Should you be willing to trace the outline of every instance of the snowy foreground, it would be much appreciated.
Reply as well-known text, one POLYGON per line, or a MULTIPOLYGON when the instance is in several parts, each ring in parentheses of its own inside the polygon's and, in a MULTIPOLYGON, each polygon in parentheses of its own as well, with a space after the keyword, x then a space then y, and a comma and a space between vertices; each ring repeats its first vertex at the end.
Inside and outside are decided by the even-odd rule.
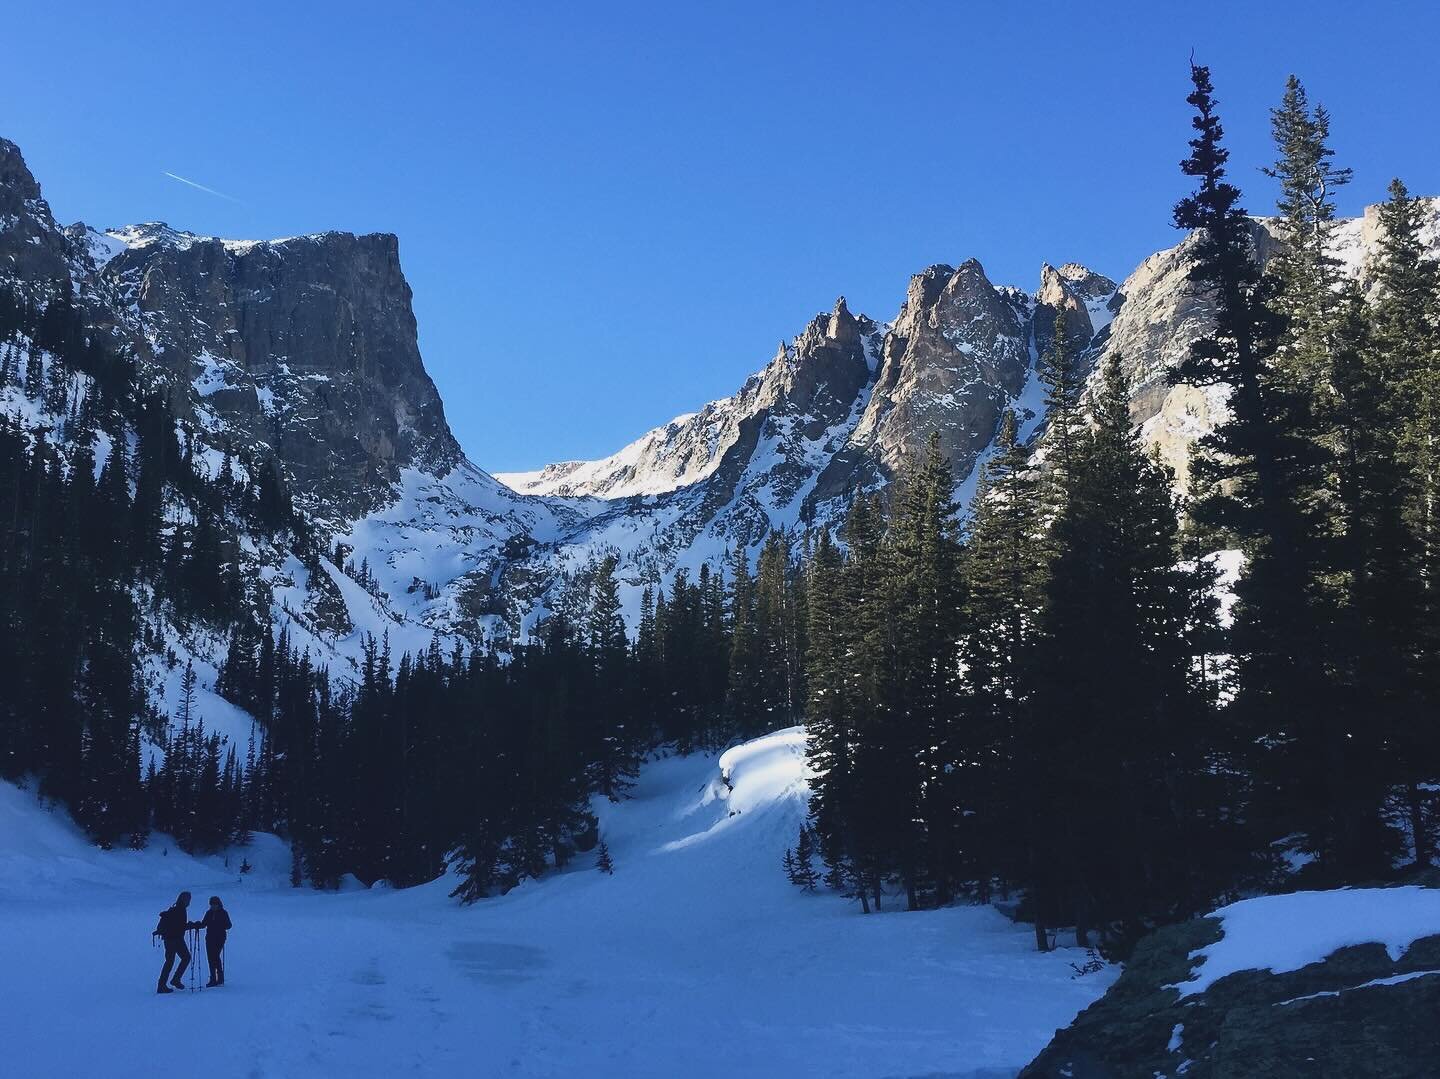
POLYGON ((1012 1075, 1114 979, 1110 972, 1073 977, 1081 952, 1035 953, 1031 931, 984 907, 866 917, 838 897, 802 894, 786 882, 779 862, 804 813, 803 734, 792 728, 714 756, 664 759, 647 766, 630 802, 597 806, 617 872, 601 875, 588 854, 566 872, 465 909, 447 898, 447 881, 405 891, 363 890, 325 894, 285 887, 286 854, 271 836, 244 853, 257 868, 242 881, 218 859, 191 860, 157 838, 146 852, 104 854, 89 847, 66 819, 40 810, 31 795, 0 782, 0 1037, 6 1074, 20 1076, 118 1076, 163 1074, 254 1077, 340 1075, 723 1077, 796 1075, 987 1078, 1012 1075), (182 887, 194 892, 196 918, 210 894, 221 894, 233 918, 224 989, 162 997, 153 992, 162 956, 149 941, 158 913, 182 887))

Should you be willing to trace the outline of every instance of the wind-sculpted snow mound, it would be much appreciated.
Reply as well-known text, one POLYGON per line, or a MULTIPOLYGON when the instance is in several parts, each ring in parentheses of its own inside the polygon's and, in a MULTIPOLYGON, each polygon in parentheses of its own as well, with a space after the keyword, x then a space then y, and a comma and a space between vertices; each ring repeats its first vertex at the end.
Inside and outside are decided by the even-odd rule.
POLYGON ((804 727, 792 727, 742 744, 725 751, 717 760, 715 771, 698 798, 681 819, 686 827, 704 825, 666 844, 662 850, 678 850, 695 843, 732 837, 746 843, 746 858, 758 856, 756 825, 764 829, 764 849, 781 858, 786 846, 793 844, 808 805, 809 790, 806 780, 804 727), (744 828, 744 835, 727 835, 744 828))
POLYGON ((807 781, 805 729, 797 725, 742 744, 724 752, 719 759, 720 782, 725 789, 724 798, 734 813, 773 807, 802 810, 808 802, 809 790, 807 781))

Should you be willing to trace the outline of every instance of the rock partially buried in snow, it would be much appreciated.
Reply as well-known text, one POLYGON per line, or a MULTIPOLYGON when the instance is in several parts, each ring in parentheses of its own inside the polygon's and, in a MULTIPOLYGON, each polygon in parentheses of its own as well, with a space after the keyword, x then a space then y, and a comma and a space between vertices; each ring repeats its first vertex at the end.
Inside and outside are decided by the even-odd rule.
POLYGON ((1191 955, 1201 963, 1193 976, 1175 985, 1182 997, 1202 993, 1223 977, 1244 970, 1264 970, 1277 974, 1298 970, 1313 963, 1319 963, 1340 948, 1375 942, 1383 945, 1392 962, 1398 962, 1417 939, 1440 933, 1440 891, 1416 886, 1390 888, 1364 888, 1301 892, 1244 900, 1219 909, 1209 916, 1222 921, 1224 936, 1191 955))
POLYGON ((1118 983, 1068 1027, 1021 1073, 1022 1079, 1242 1079, 1278 1076, 1331 1076, 1352 1079, 1435 1076, 1440 1048, 1440 889, 1409 886, 1297 893, 1246 900, 1221 909, 1212 916, 1163 929, 1141 942, 1118 983))

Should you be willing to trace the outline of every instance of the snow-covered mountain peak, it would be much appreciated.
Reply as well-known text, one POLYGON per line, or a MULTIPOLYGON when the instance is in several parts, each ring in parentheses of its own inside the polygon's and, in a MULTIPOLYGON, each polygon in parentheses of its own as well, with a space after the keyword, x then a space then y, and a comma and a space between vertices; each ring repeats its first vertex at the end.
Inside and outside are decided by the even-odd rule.
POLYGON ((746 381, 738 392, 653 429, 610 456, 593 461, 556 463, 531 472, 498 473, 496 478, 525 494, 614 499, 664 495, 708 479, 719 469, 727 453, 748 437, 742 428, 773 412, 795 419, 835 420, 834 412, 847 410, 877 361, 864 342, 875 335, 878 326, 869 317, 852 315, 842 295, 829 313, 818 313, 791 342, 781 342, 769 363, 746 381))
MULTIPOLYGON (((659 425, 609 456, 491 477, 464 459, 417 348, 415 322, 395 236, 328 233, 270 241, 219 240, 152 222, 102 232, 80 225, 59 229, 16 147, 0 139, 0 280, 43 301, 67 275, 91 325, 134 359, 149 387, 167 386, 198 466, 213 474, 229 450, 250 469, 272 459, 319 537, 345 549, 316 572, 282 556, 258 569, 284 617, 301 623, 315 649, 353 657, 360 633, 390 631, 398 642, 532 625, 561 575, 613 554, 628 613, 634 614, 642 588, 756 546, 772 528, 797 529, 837 521, 860 491, 882 489, 938 433, 962 498, 967 498, 1007 407, 1020 413, 1022 439, 1044 431, 1043 398, 1035 367, 1061 314, 1068 342, 1087 366, 1118 349, 1134 382, 1134 418, 1181 474, 1190 443, 1214 425, 1224 394, 1168 385, 1165 374, 1207 325, 1207 307, 1190 284, 1191 240, 1149 257, 1120 286, 1078 262, 1043 265, 1034 292, 992 283, 978 259, 932 265, 911 277, 894 320, 882 323, 851 311, 843 296, 812 318, 732 394, 659 425), (363 583, 345 570, 367 565, 363 583)), ((1375 249, 1379 220, 1373 211, 1339 226, 1337 250, 1357 271, 1375 249)), ((1431 200, 1431 237, 1440 243, 1440 200, 1431 200)), ((1262 256, 1270 235, 1256 223, 1262 256)))

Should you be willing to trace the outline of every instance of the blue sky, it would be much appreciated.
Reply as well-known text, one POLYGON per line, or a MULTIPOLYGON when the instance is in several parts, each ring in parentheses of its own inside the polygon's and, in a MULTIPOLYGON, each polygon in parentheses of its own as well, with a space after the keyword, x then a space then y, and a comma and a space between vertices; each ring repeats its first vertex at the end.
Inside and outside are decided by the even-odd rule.
POLYGON ((199 232, 251 239, 333 229, 397 232, 419 322, 422 348, 457 435, 475 461, 495 471, 606 453, 666 418, 728 393, 839 294, 875 318, 892 318, 912 272, 977 256, 995 281, 1034 288, 1040 263, 1078 260, 1118 278, 1173 238, 1168 209, 1185 188, 1175 164, 1185 151, 1187 55, 1212 65, 1238 177, 1252 211, 1268 210, 1274 195, 1257 168, 1269 158, 1266 114, 1292 70, 1333 113, 1337 157, 1357 173, 1341 209, 1356 213, 1398 173, 1419 193, 1440 193, 1439 5, 1424 3, 955 3, 348 4, 293 1, 283 4, 31 4, 7 12, 0 54, 0 133, 19 142, 59 217, 104 226, 157 218, 199 232), (170 171, 231 196, 223 199, 166 177, 170 171))

